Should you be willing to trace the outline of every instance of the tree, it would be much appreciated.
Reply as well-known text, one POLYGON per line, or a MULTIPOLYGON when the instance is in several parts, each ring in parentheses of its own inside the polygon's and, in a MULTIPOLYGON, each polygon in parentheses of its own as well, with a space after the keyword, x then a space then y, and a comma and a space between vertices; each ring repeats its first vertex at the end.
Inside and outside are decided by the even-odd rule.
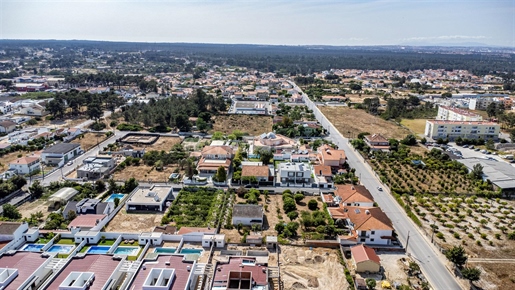
POLYGON ((88 104, 87 109, 87 113, 88 117, 92 119, 96 122, 103 116, 103 112, 101 107, 101 103, 99 102, 92 102, 88 104))
POLYGON ((489 139, 486 143, 486 149, 491 150, 495 150, 495 144, 493 140, 491 139, 489 139))
POLYGON ((161 171, 163 168, 163 161, 161 160, 157 160, 154 164, 155 167, 157 171, 161 171))
POLYGON ((33 199, 34 198, 38 198, 42 196, 44 192, 44 187, 40 184, 39 180, 37 180, 29 187, 29 191, 33 199))
POLYGON ((202 119, 200 118, 198 118, 196 122, 197 129, 200 131, 205 131, 208 127, 208 123, 202 119))
POLYGON ((77 215, 76 211, 72 210, 69 210, 67 214, 67 220, 71 222, 72 221, 77 217, 77 215))
POLYGON ((224 138, 224 136, 222 132, 217 131, 215 132, 214 132, 211 139, 214 140, 223 140, 224 138))
POLYGON ((313 210, 317 210, 318 206, 318 202, 315 200, 313 199, 308 202, 308 207, 309 209, 315 211, 313 210))
POLYGON ((288 218, 292 221, 298 218, 298 214, 299 215, 297 211, 292 211, 287 213, 288 218))
POLYGON ((120 202, 120 198, 116 197, 114 200, 115 209, 116 208, 117 208, 120 202))
POLYGON ((510 130, 510 137, 511 143, 515 143, 515 129, 511 129, 513 130, 510 130))
POLYGON ((97 180, 95 183, 95 191, 98 193, 100 193, 106 190, 106 186, 105 182, 101 180, 97 180))
POLYGON ((459 246, 455 246, 445 252, 445 256, 457 267, 461 269, 462 267, 466 262, 468 258, 465 252, 465 250, 461 245, 459 246))
POLYGON ((470 174, 473 178, 477 180, 481 180, 483 175, 483 166, 480 164, 478 163, 474 165, 472 170, 470 174))
POLYGON ((304 198, 304 194, 300 193, 296 193, 294 196, 294 199, 297 204, 299 204, 304 198))
POLYGON ((18 175, 15 175, 15 176, 10 179, 9 179, 15 187, 16 189, 20 189, 25 185, 27 184, 27 180, 22 176, 18 175))
POLYGON ((258 150, 258 152, 260 156, 260 161, 263 162, 264 165, 268 165, 273 157, 273 152, 269 149, 262 148, 258 150))
POLYGON ((410 146, 416 145, 417 143, 416 137, 412 134, 409 134, 402 140, 401 141, 402 144, 410 146))
POLYGON ((187 115, 183 114, 177 114, 175 118, 175 124, 176 126, 180 131, 187 132, 190 130, 191 126, 191 124, 187 115))
POLYGON ((470 281, 470 283, 480 280, 481 272, 481 271, 479 268, 475 267, 465 267, 465 268, 461 270, 461 272, 464 278, 470 281))
POLYGON ((282 222, 278 222, 280 223, 276 224, 275 229, 279 235, 280 234, 281 234, 284 230, 285 227, 283 223, 282 222))
POLYGON ((133 191, 139 184, 138 183, 134 177, 132 177, 126 181, 125 182, 123 188, 123 189, 125 193, 129 193, 133 191))
POLYGON ((217 171, 213 178, 216 182, 225 182, 227 178, 227 175, 224 167, 222 166, 220 166, 217 170, 217 171))
POLYGON ((420 141, 421 144, 425 145, 427 142, 427 140, 424 136, 420 141))
POLYGON ((376 280, 371 278, 368 278, 364 281, 366 281, 367 288, 371 290, 374 289, 375 289, 376 285, 376 280))
POLYGON ((16 207, 10 204, 5 204, 2 206, 3 210, 3 216, 9 219, 16 220, 20 219, 22 216, 16 207))
POLYGON ((283 200, 283 209, 286 213, 297 210, 296 209, 296 206, 295 201, 291 198, 285 198, 287 199, 283 200))
POLYGON ((295 222, 290 222, 286 225, 285 230, 285 237, 287 231, 288 233, 287 237, 293 237, 297 236, 297 232, 299 225, 299 223, 295 222))

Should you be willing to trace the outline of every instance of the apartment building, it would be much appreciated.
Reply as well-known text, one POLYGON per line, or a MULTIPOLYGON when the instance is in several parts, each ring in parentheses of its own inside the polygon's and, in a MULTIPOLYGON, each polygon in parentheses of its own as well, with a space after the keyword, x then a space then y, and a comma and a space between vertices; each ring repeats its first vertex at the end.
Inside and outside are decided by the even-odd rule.
POLYGON ((431 138, 431 139, 446 138, 452 141, 458 137, 470 139, 492 139, 497 140, 500 132, 500 125, 494 122, 473 121, 467 122, 442 120, 426 120, 425 136, 431 138))
POLYGON ((468 110, 457 108, 446 106, 439 106, 437 115, 436 120, 462 121, 482 121, 482 116, 479 115, 472 112, 468 110))

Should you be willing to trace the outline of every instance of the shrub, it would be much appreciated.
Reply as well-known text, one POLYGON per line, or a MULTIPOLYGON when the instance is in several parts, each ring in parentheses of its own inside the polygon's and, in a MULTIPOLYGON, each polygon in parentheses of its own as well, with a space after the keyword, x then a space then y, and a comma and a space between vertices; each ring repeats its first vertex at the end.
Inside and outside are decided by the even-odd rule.
POLYGON ((436 232, 436 237, 440 239, 444 239, 444 234, 440 232, 438 232, 437 234, 436 232))
POLYGON ((295 202, 292 198, 288 198, 284 200, 283 209, 285 212, 286 213, 290 213, 288 212, 294 211, 296 210, 296 206, 295 202))
POLYGON ((310 200, 308 203, 308 208, 313 211, 318 209, 318 202, 315 200, 310 200))
POLYGON ((294 199, 297 204, 301 202, 304 198, 304 194, 300 193, 296 193, 294 196, 294 199))

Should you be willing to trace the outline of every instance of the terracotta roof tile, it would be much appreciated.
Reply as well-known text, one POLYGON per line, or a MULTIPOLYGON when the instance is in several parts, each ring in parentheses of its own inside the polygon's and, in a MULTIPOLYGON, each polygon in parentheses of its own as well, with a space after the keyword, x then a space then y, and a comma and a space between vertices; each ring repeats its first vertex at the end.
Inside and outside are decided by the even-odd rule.
POLYGON ((379 256, 375 253, 375 250, 371 248, 361 244, 353 247, 351 247, 351 253, 354 260, 357 263, 368 261, 372 261, 378 264, 380 264, 380 260, 379 256))

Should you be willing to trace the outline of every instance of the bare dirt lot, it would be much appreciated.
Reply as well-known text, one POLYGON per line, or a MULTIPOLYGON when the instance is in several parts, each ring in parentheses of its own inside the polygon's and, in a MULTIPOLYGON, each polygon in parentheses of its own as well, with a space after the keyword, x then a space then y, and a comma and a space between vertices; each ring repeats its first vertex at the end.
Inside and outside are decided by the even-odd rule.
POLYGON ((27 202, 23 204, 17 208, 20 213, 21 213, 23 218, 28 217, 26 218, 30 218, 30 215, 40 211, 43 213, 43 219, 44 221, 51 212, 48 209, 47 200, 39 199, 31 202, 27 202))
POLYGON ((132 177, 139 181, 145 181, 166 182, 169 180, 169 176, 173 173, 176 167, 172 166, 167 166, 161 171, 155 170, 152 166, 141 164, 137 166, 128 166, 123 169, 119 171, 117 170, 113 175, 114 180, 126 180, 132 177))
POLYGON ((345 289, 349 286, 346 280, 344 272, 344 268, 339 262, 337 250, 333 249, 319 248, 314 248, 311 250, 307 247, 280 246, 281 252, 280 257, 281 266, 280 267, 281 275, 284 285, 284 290, 303 289, 311 289, 338 290, 345 289))
POLYGON ((213 131, 219 131, 225 134, 231 134, 235 130, 239 130, 252 136, 258 135, 272 131, 272 118, 269 116, 243 115, 222 115, 214 117, 213 131))
POLYGON ((9 167, 9 163, 17 159, 19 155, 21 155, 20 157, 26 156, 27 155, 31 153, 16 151, 18 152, 13 152, 6 154, 5 155, 1 157, 0 166, 0 170, 2 170, 3 171, 8 169, 9 167))
POLYGON ((384 120, 378 117, 369 114, 363 110, 357 109, 352 109, 344 107, 319 107, 322 113, 330 120, 343 136, 348 137, 356 137, 360 132, 379 133, 388 138, 402 139, 411 132, 410 131, 392 122, 384 120))
POLYGON ((154 227, 161 224, 161 220, 163 216, 163 213, 146 213, 142 214, 136 213, 127 213, 125 209, 122 209, 108 224, 106 227, 106 232, 147 232, 152 231, 154 227))
POLYGON ((413 133, 418 135, 419 136, 423 136, 425 131, 426 121, 426 119, 402 119, 401 122, 402 125, 405 126, 410 129, 413 133))
POLYGON ((169 152, 175 144, 178 144, 182 142, 181 138, 177 137, 162 137, 162 136, 153 144, 145 147, 147 151, 154 150, 159 151, 163 150, 167 152, 169 152))
POLYGON ((85 151, 86 151, 93 147, 98 143, 103 141, 108 138, 107 137, 104 133, 86 133, 82 135, 84 136, 73 139, 70 143, 80 144, 81 148, 85 151))

